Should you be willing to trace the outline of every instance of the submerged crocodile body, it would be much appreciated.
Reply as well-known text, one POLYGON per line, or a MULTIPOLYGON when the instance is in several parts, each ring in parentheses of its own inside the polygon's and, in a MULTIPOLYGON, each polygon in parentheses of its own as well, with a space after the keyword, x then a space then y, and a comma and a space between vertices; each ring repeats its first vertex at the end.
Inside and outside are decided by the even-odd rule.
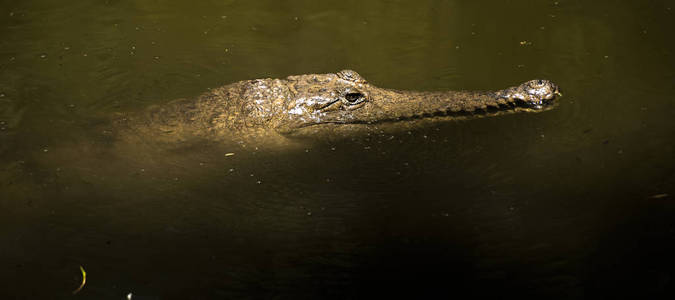
POLYGON ((531 80, 517 86, 495 91, 458 91, 424 92, 395 90, 375 87, 353 70, 344 70, 337 73, 298 75, 280 79, 260 79, 237 82, 211 90, 195 99, 188 100, 184 99, 150 109, 142 114, 125 116, 122 120, 137 131, 142 130, 154 135, 233 137, 275 135, 287 135, 310 128, 315 132, 322 127, 336 127, 358 124, 401 122, 423 119, 439 119, 500 114, 504 112, 537 112, 553 107, 555 97, 560 94, 559 88, 549 80, 531 80))

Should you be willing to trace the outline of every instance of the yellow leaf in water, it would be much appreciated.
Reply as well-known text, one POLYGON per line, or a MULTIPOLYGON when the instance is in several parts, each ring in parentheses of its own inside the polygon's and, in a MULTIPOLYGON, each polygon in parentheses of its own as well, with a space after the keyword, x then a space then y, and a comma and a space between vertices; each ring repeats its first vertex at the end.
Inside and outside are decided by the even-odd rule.
POLYGON ((84 286, 86 282, 86 273, 83 267, 81 265, 80 268, 82 275, 82 280, 81 284, 77 289, 72 292, 73 294, 77 294, 84 286))

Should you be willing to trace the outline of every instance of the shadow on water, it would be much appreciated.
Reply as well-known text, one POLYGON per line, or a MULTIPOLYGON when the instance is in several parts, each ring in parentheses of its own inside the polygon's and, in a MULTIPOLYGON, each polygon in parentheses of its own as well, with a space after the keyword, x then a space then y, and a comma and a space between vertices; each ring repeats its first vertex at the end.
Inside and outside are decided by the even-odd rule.
MULTIPOLYGON (((471 262, 477 242, 471 233, 479 230, 476 218, 499 224, 481 224, 485 227, 518 226, 512 196, 485 190, 483 175, 463 171, 465 164, 429 170, 428 160, 448 155, 460 156, 437 131, 406 134, 394 139, 373 137, 349 142, 317 144, 295 152, 236 151, 234 156, 226 157, 222 148, 214 144, 183 149, 191 154, 188 158, 178 159, 186 153, 138 147, 134 158, 114 157, 105 144, 97 152, 82 144, 62 152, 57 146, 36 155, 56 155, 76 150, 78 159, 50 157, 45 163, 65 160, 64 167, 36 165, 34 160, 18 162, 8 168, 12 182, 4 182, 9 199, 21 199, 22 204, 12 206, 16 216, 29 215, 31 219, 4 219, 8 227, 23 229, 13 232, 16 240, 5 254, 5 259, 14 262, 16 293, 37 296, 54 293, 74 284, 72 268, 82 263, 93 277, 87 292, 105 296, 119 295, 129 291, 150 295, 195 297, 242 296, 252 292, 258 295, 338 296, 348 294, 387 294, 386 288, 392 280, 410 287, 409 291, 418 294, 417 288, 429 284, 456 292, 466 284, 465 273, 474 271, 471 262), (42 290, 32 289, 35 281, 44 282, 42 290), (163 155, 160 162, 144 158, 163 155), (450 178, 451 186, 436 177, 450 178), (455 283, 436 285, 447 280, 455 283)), ((503 180, 493 166, 486 166, 494 189, 503 180)), ((504 233, 495 232, 486 242, 510 243, 504 233)))
POLYGON ((654 1, 628 4, 517 1, 486 4, 452 1, 413 3, 344 1, 336 5, 302 0, 294 3, 225 1, 214 3, 108 1, 101 3, 78 1, 66 4, 2 2, 0 54, 0 246, 0 296, 11 299, 68 298, 81 281, 78 265, 87 269, 87 284, 75 297, 90 299, 119 299, 132 292, 135 299, 316 298, 510 297, 539 298, 660 298, 674 295, 675 222, 673 142, 673 72, 672 9, 667 2, 654 1), (123 140, 104 131, 118 111, 135 111, 237 80, 302 73, 332 72, 352 67, 378 86, 422 90, 502 88, 537 76, 553 79, 566 94, 558 108, 540 114, 518 114, 467 121, 453 121, 399 131, 375 129, 332 139, 303 139, 286 148, 195 139, 177 144, 161 143, 152 138, 123 140))

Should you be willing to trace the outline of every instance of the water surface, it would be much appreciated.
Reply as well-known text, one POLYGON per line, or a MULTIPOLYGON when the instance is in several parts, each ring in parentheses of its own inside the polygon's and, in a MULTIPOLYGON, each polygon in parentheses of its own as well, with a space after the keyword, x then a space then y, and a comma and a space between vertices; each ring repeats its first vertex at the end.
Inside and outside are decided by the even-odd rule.
POLYGON ((652 298, 675 295, 675 218, 674 109, 673 4, 665 0, 622 3, 603 1, 343 1, 334 4, 317 1, 106 1, 3 1, 0 6, 0 274, 0 295, 8 299, 68 298, 81 281, 78 265, 87 269, 87 283, 77 297, 88 299, 121 299, 129 293, 148 299, 310 298, 449 297, 652 298), (205 142, 171 149, 149 141, 119 148, 99 130, 118 112, 136 111, 183 97, 194 97, 210 88, 239 80, 336 71, 352 68, 378 86, 413 90, 500 89, 534 78, 548 78, 561 86, 565 95, 556 110, 445 123, 406 132, 379 132, 335 140, 308 140, 299 148, 279 149, 205 142))

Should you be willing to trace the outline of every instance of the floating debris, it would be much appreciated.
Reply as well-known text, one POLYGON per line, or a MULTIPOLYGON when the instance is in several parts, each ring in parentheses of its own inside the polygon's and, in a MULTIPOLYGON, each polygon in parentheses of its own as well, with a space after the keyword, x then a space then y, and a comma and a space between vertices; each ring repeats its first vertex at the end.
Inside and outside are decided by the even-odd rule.
POLYGON ((83 267, 81 266, 80 265, 80 270, 82 274, 82 281, 80 285, 77 289, 72 292, 72 294, 76 294, 81 291, 84 286, 86 283, 86 273, 83 267))
POLYGON ((231 152, 230 153, 226 153, 225 156, 227 157, 235 155, 235 153, 231 152))
POLYGON ((669 196, 669 194, 665 193, 661 193, 663 194, 657 194, 650 197, 650 198, 654 199, 658 199, 665 198, 669 196))

